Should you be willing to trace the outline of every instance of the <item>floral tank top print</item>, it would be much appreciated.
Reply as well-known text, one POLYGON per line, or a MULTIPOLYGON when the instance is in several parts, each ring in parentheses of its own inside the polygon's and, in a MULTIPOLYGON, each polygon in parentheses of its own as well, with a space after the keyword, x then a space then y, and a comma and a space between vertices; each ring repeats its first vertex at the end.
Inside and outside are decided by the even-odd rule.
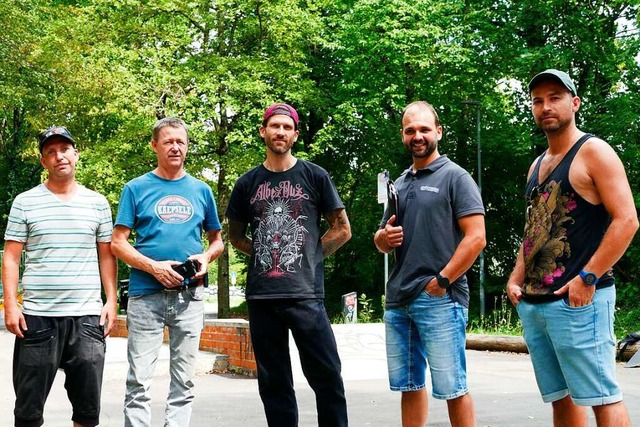
POLYGON ((540 156, 526 187, 526 220, 523 244, 523 253, 525 264, 524 296, 528 300, 546 301, 561 298, 552 294, 577 275, 591 257, 599 245, 610 221, 610 217, 602 204, 594 205, 582 198, 572 187, 569 180, 569 170, 575 156, 581 147, 593 135, 587 134, 578 140, 544 182, 539 183, 539 170, 544 154, 540 156))

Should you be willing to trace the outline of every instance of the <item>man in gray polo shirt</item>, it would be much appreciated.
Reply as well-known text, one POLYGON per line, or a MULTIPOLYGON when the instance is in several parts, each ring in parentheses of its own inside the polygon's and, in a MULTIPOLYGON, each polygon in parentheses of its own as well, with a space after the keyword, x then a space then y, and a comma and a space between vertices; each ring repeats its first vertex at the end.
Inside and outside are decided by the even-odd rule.
POLYGON ((430 368, 433 398, 447 400, 449 416, 452 426, 475 426, 475 410, 466 382, 465 332, 468 315, 469 291, 465 275, 485 245, 484 209, 479 190, 469 173, 438 152, 438 142, 442 137, 442 131, 435 108, 427 102, 418 101, 408 105, 403 112, 401 133, 404 145, 413 158, 413 164, 395 182, 399 199, 399 214, 394 216, 387 211, 374 238, 377 248, 384 254, 396 250, 396 261, 387 285, 385 315, 387 354, 390 389, 402 392, 401 408, 403 427, 424 426, 427 421, 426 367, 430 368))

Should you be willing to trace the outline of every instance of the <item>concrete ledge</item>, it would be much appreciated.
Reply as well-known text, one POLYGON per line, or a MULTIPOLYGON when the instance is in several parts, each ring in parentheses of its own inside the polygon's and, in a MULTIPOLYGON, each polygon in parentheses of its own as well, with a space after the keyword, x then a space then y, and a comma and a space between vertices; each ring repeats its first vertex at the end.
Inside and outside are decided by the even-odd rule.
MULTIPOLYGON (((199 358, 202 362, 198 372, 223 371, 230 369, 236 370, 250 376, 255 376, 257 368, 250 339, 248 320, 243 319, 206 319, 200 339, 200 353, 199 358)), ((119 315, 115 326, 111 333, 109 338, 126 338, 128 334, 126 323, 126 315, 119 315)), ((164 341, 168 343, 168 329, 165 329, 164 341)), ((157 370, 162 373, 162 366, 157 370)))
POLYGON ((249 327, 249 322, 245 319, 238 319, 232 318, 234 319, 207 319, 205 322, 206 325, 218 326, 229 327, 243 326, 249 327))
MULTIPOLYGON (((104 381, 121 380, 125 379, 128 371, 127 352, 127 339, 120 337, 113 337, 109 336, 106 340, 106 348, 104 377, 104 381)), ((226 368, 227 364, 226 357, 227 356, 206 351, 199 351, 196 360, 196 374, 200 375, 207 374, 222 367, 226 368)), ((169 377, 170 355, 169 348, 167 344, 163 344, 160 350, 154 371, 154 377, 169 377)))

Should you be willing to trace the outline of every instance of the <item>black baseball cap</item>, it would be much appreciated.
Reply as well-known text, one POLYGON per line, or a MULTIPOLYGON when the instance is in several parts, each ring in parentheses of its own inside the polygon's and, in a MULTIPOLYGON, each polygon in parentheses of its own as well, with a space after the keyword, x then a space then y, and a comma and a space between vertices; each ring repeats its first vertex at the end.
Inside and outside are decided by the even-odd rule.
POLYGON ((64 127, 60 126, 52 126, 37 135, 37 139, 39 144, 39 149, 42 154, 44 145, 52 138, 57 136, 64 138, 70 142, 75 148, 75 142, 72 137, 68 130, 64 127))
POLYGON ((556 69, 547 69, 532 78, 528 85, 530 93, 541 81, 548 80, 554 80, 560 83, 565 87, 571 92, 573 96, 577 96, 576 88, 572 80, 567 73, 556 69))

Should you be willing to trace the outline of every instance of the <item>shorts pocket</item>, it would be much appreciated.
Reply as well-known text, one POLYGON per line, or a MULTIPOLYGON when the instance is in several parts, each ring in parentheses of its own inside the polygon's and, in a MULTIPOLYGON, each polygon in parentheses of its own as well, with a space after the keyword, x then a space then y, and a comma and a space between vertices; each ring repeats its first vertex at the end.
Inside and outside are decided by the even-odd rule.
POLYGON ((448 292, 445 291, 445 293, 441 295, 434 295, 429 293, 426 289, 423 289, 423 292, 428 298, 433 299, 442 299, 447 297, 448 296, 448 292))
POLYGON ((56 336, 56 332, 55 328, 47 328, 31 332, 28 330, 24 332, 23 344, 26 346, 45 346, 54 340, 56 336))
POLYGON ((102 343, 105 342, 104 333, 104 327, 101 325, 95 325, 90 323, 82 322, 82 335, 91 339, 98 341, 102 343))
POLYGON ((25 372, 29 372, 31 369, 38 368, 45 364, 51 359, 51 355, 55 352, 55 346, 57 335, 57 328, 45 328, 33 331, 30 330, 24 331, 24 338, 19 341, 20 348, 19 355, 19 369, 25 369, 25 372))
POLYGON ((579 312, 582 311, 586 311, 591 310, 594 305, 593 302, 593 298, 592 301, 588 304, 583 306, 577 307, 570 306, 569 303, 568 299, 562 299, 561 301, 560 299, 562 306, 569 311, 579 312))

